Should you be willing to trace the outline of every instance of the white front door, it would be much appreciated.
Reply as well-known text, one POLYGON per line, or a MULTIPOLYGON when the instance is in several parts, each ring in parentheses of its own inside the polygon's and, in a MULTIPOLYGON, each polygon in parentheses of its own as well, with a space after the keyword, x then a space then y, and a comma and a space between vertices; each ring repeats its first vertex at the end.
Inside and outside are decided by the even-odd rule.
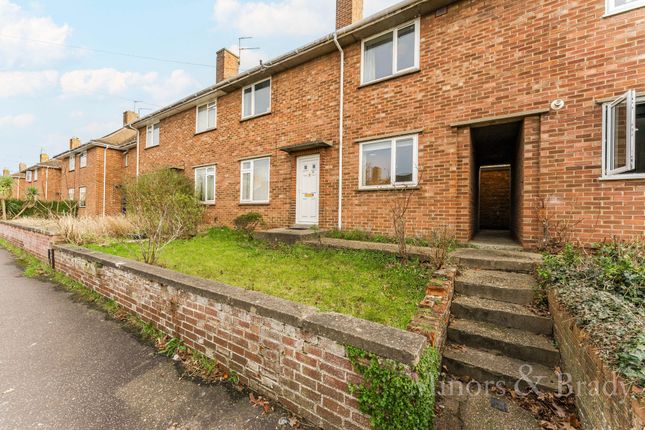
POLYGON ((319 218, 319 185, 320 155, 310 155, 308 156, 302 156, 297 159, 297 179, 296 222, 298 224, 317 225, 319 218))

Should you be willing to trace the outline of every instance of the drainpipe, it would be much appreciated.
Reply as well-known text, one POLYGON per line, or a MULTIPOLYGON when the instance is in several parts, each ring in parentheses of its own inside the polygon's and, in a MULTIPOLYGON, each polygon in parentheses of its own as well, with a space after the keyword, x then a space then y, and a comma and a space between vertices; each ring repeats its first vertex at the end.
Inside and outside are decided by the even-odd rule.
POLYGON ((49 168, 45 168, 45 199, 47 202, 48 198, 48 174, 49 168))
POLYGON ((105 216, 106 214, 106 193, 107 171, 107 154, 108 148, 106 147, 108 146, 104 147, 104 157, 103 161, 104 165, 103 172, 103 180, 102 209, 102 215, 105 216))
POLYGON ((334 33, 334 42, 340 54, 340 87, 339 122, 339 164, 338 195, 338 223, 337 227, 340 231, 342 228, 342 216, 343 194, 343 150, 344 118, 344 52, 338 41, 338 34, 336 30, 334 33))

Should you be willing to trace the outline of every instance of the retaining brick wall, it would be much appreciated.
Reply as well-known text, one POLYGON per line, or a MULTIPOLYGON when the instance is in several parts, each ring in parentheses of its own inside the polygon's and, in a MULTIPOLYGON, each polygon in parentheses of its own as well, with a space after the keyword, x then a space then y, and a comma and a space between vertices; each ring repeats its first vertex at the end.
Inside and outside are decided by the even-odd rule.
POLYGON ((242 383, 278 402, 294 413, 325 429, 369 429, 369 418, 361 413, 356 399, 348 393, 348 384, 362 381, 347 358, 344 345, 352 345, 408 365, 416 364, 427 343, 423 336, 335 313, 322 313, 313 308, 255 292, 185 275, 153 266, 76 247, 58 246, 54 249, 56 269, 118 303, 168 334, 180 338, 189 346, 217 359, 223 366, 238 373, 242 383))
POLYGON ((32 254, 41 260, 47 262, 50 248, 51 250, 54 244, 62 241, 60 236, 48 231, 36 228, 19 225, 9 222, 0 221, 0 237, 6 240, 12 244, 32 254))
POLYGON ((554 322, 554 334, 560 348, 563 370, 571 375, 576 393, 576 400, 582 422, 585 429, 612 430, 641 430, 645 428, 645 402, 632 399, 632 389, 614 372, 606 366, 593 348, 588 343, 585 332, 576 326, 574 317, 570 315, 559 304, 552 292, 549 296, 549 303, 554 322))

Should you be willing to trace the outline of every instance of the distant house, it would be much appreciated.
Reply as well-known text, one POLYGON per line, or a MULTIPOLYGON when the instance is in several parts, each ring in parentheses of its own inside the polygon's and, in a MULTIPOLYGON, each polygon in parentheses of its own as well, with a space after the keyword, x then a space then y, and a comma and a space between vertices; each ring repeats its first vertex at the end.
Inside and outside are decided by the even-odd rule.
POLYGON ((610 237, 633 238, 645 235, 645 60, 643 56, 645 1, 589 0, 582 2, 479 0, 407 0, 363 20, 361 0, 337 0, 337 29, 331 34, 240 74, 236 55, 224 49, 217 53, 217 83, 133 122, 139 133, 135 154, 142 174, 165 166, 181 168, 195 182, 196 192, 212 217, 229 224, 236 216, 249 211, 261 212, 270 226, 316 225, 322 228, 350 228, 392 234, 391 207, 401 188, 415 191, 408 214, 410 235, 425 235, 442 226, 453 228, 464 242, 486 229, 509 230, 524 247, 535 247, 547 226, 567 225, 584 244, 610 237))
POLYGON ((39 163, 26 168, 20 172, 25 178, 24 183, 24 187, 20 188, 23 199, 26 194, 27 188, 34 187, 37 191, 37 199, 47 201, 61 199, 60 186, 61 162, 55 159, 50 160, 47 154, 41 153, 39 163))

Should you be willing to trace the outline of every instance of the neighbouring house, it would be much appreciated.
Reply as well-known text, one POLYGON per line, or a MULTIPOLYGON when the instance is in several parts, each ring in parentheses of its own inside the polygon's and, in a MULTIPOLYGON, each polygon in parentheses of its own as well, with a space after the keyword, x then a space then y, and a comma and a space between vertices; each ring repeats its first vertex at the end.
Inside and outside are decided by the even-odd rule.
POLYGON ((645 234, 645 0, 588 0, 581 2, 479 0, 408 0, 362 20, 362 0, 337 0, 337 31, 246 72, 238 73, 238 57, 224 49, 217 53, 217 83, 133 122, 139 132, 136 156, 141 174, 165 166, 181 169, 196 182, 196 189, 212 220, 229 224, 237 215, 251 211, 261 212, 270 226, 317 225, 323 228, 361 229, 392 234, 391 207, 401 188, 415 190, 408 215, 408 229, 411 235, 426 235, 442 225, 454 228, 460 241, 467 241, 483 229, 509 230, 524 247, 534 247, 543 236, 545 225, 555 228, 565 225, 584 244, 610 237, 635 238, 645 234))
POLYGON ((26 163, 19 163, 18 171, 9 175, 14 179, 14 183, 12 191, 12 198, 16 199, 20 199, 24 197, 26 189, 26 176, 24 172, 26 171, 27 167, 26 163))
POLYGON ((120 189, 128 171, 134 176, 134 164, 130 162, 130 151, 136 147, 136 130, 129 128, 129 124, 139 117, 135 112, 125 111, 123 115, 123 127, 111 133, 83 144, 78 138, 70 138, 70 149, 54 157, 62 163, 62 172, 60 182, 60 190, 65 199, 79 201, 79 215, 83 216, 96 215, 113 215, 121 213, 125 207, 120 189))
POLYGON ((13 178, 13 183, 11 193, 11 198, 14 199, 19 198, 20 189, 21 185, 21 180, 24 181, 24 175, 20 173, 11 173, 10 169, 5 168, 2 172, 3 176, 9 176, 13 178))
POLYGON ((60 185, 61 171, 62 163, 58 160, 49 158, 47 154, 41 153, 39 159, 39 163, 20 171, 24 174, 25 180, 24 188, 20 189, 21 194, 24 198, 26 194, 26 189, 33 186, 37 191, 37 199, 45 201, 57 200, 61 199, 60 185))

